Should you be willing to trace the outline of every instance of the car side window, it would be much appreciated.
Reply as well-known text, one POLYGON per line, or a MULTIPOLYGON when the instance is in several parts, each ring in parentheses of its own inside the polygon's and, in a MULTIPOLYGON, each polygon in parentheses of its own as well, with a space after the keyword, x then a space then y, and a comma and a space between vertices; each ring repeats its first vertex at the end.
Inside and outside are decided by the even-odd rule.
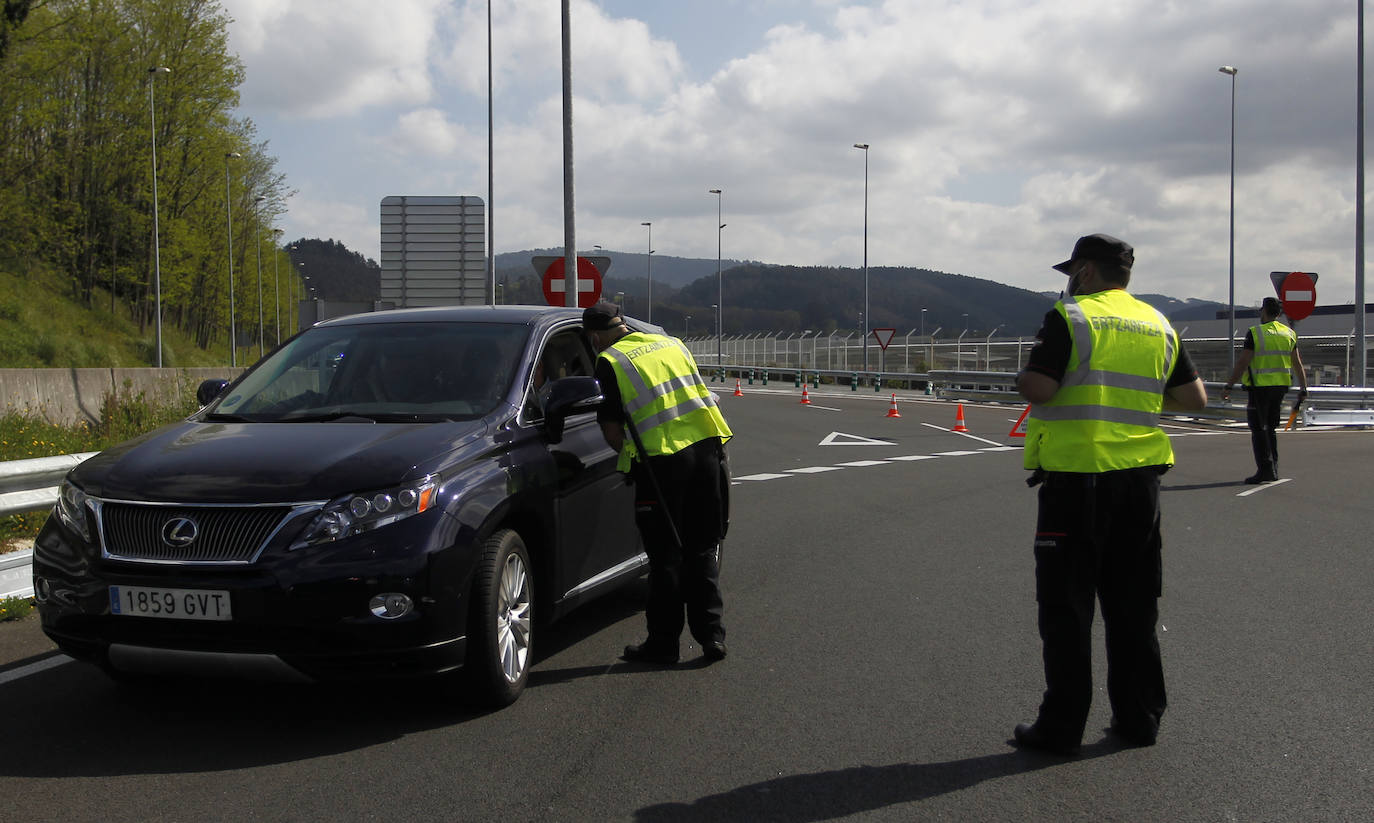
POLYGON ((576 328, 569 328, 555 333, 548 338, 535 361, 533 374, 525 406, 526 419, 539 419, 543 417, 537 398, 540 390, 547 382, 572 376, 591 376, 593 372, 593 361, 590 349, 582 332, 576 328))

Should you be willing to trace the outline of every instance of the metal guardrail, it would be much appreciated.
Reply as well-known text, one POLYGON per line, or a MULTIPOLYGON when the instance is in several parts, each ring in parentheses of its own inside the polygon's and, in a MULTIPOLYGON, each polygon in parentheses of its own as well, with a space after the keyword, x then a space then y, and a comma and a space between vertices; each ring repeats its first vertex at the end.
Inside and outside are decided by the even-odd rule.
POLYGON ((57 486, 69 470, 99 452, 88 452, 75 454, 4 462, 0 462, 0 516, 4 516, 36 511, 52 506, 57 501, 57 486))
MULTIPOLYGON (((865 383, 873 392, 900 387, 905 390, 923 390, 939 399, 1021 404, 1025 402, 1015 390, 1015 372, 934 370, 927 373, 891 373, 785 368, 754 368, 729 365, 723 369, 708 367, 702 369, 712 380, 776 379, 780 382, 825 381, 835 385, 849 385, 855 392, 865 383)), ((4 462, 0 462, 0 516, 38 511, 55 505, 58 494, 57 484, 71 468, 98 453, 86 453, 4 462)), ((1311 387, 1302 413, 1304 425, 1374 427, 1374 388, 1327 387, 1311 387)), ((31 596, 30 551, 0 555, 0 596, 31 596)), ((1236 421, 1245 419, 1245 402, 1221 402, 1222 383, 1207 383, 1209 402, 1206 410, 1186 413, 1188 417, 1236 421)))
POLYGON ((33 596, 31 565, 33 550, 26 550, 0 555, 0 600, 7 597, 26 598, 33 596))
MULTIPOLYGON (((938 399, 1021 404, 1025 402, 1015 390, 1016 373, 1004 371, 933 370, 925 373, 881 373, 872 371, 799 369, 795 367, 754 367, 735 365, 722 368, 703 365, 701 370, 712 379, 755 379, 799 382, 804 379, 849 387, 853 390, 881 391, 888 388, 923 389, 938 399)), ((1304 426, 1374 426, 1374 388, 1327 386, 1312 386, 1303 408, 1304 426)), ((1206 383, 1209 401, 1204 410, 1173 415, 1204 419, 1245 421, 1245 392, 1240 386, 1234 389, 1231 401, 1221 401, 1223 382, 1206 383)))

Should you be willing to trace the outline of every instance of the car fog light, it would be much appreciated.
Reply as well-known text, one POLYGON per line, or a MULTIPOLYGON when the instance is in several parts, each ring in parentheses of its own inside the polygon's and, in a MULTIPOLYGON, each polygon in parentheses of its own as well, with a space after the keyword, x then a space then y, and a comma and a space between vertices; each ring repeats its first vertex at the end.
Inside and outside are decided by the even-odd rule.
POLYGON ((394 619, 402 617, 410 613, 414 607, 412 599, 404 593, 384 593, 373 596, 369 603, 369 609, 375 616, 385 619, 394 619))

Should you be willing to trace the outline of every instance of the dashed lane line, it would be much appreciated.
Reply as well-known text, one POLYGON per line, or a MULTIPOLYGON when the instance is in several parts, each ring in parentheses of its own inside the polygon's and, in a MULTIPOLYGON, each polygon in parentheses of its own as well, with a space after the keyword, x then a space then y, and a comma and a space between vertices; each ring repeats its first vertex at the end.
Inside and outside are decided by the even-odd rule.
POLYGON ((733 484, 744 482, 764 481, 784 478, 802 474, 816 474, 841 470, 845 468, 863 468, 888 464, 896 462, 910 462, 960 456, 976 455, 984 452, 1021 451, 1019 446, 999 445, 977 450, 964 450, 926 454, 896 456, 882 459, 851 461, 833 465, 802 467, 788 470, 784 473, 767 472, 734 477, 733 484))

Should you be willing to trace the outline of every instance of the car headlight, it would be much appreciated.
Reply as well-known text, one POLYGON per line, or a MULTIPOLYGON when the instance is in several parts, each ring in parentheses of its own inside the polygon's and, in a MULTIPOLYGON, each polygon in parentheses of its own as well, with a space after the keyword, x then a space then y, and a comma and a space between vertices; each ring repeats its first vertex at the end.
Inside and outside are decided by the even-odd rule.
POLYGON ((434 506, 437 500, 438 475, 430 475, 417 482, 387 489, 345 495, 330 502, 316 516, 291 548, 295 549, 328 543, 376 529, 424 512, 434 506))
POLYGON ((72 531, 78 534, 86 542, 91 542, 91 536, 87 515, 88 507, 88 498, 84 492, 69 481, 63 481, 59 489, 59 496, 56 508, 60 522, 72 531))

